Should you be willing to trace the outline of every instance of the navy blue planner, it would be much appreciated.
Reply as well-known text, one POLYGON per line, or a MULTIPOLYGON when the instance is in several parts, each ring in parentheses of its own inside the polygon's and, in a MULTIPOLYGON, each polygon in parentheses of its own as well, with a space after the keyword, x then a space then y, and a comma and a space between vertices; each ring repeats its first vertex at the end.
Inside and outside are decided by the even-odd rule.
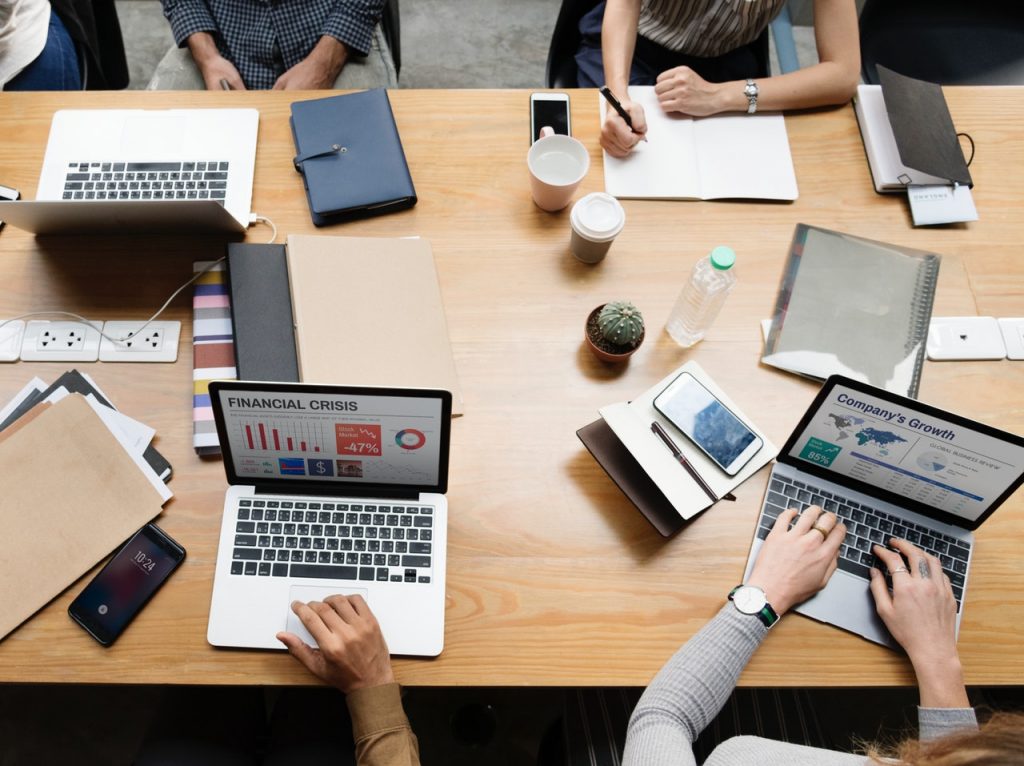
POLYGON ((296 149, 295 168, 303 177, 313 223, 318 226, 411 208, 417 199, 386 89, 375 89, 361 92, 292 103, 291 108, 291 125, 296 149))

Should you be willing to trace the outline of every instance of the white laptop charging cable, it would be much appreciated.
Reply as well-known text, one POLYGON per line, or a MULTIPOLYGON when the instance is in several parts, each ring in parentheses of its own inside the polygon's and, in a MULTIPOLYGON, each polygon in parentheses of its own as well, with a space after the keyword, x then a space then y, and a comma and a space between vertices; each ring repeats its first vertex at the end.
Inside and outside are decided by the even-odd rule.
POLYGON ((249 224, 253 225, 257 223, 263 223, 271 227, 272 231, 272 235, 267 244, 275 243, 274 242, 277 236, 277 228, 273 221, 266 217, 255 213, 251 213, 249 219, 249 224))

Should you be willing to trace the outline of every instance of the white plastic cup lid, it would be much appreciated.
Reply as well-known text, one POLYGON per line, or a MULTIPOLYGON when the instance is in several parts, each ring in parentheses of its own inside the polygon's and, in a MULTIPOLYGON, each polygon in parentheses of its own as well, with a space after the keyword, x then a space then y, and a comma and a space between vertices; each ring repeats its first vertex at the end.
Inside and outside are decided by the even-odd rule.
POLYGON ((625 220, 624 210, 616 198, 606 193, 596 192, 584 196, 573 206, 570 217, 571 224, 578 234, 591 241, 602 242, 614 239, 622 230, 625 220))

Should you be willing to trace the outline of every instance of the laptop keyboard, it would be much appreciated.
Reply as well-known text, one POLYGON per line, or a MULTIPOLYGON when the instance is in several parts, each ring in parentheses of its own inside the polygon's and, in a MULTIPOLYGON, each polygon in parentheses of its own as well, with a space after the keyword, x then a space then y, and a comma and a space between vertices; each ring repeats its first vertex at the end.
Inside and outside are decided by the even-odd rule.
POLYGON ((431 583, 434 510, 432 506, 403 504, 399 505, 362 504, 299 501, 283 499, 239 499, 236 511, 234 546, 230 574, 241 576, 307 578, 404 583, 431 583))
POLYGON ((224 205, 229 167, 229 162, 204 161, 200 162, 93 162, 69 163, 62 198, 68 200, 213 200, 224 205))
POLYGON ((759 539, 765 539, 778 515, 788 507, 802 511, 810 505, 817 505, 836 514, 847 526, 847 535, 841 548, 838 569, 869 580, 869 567, 874 566, 885 574, 887 568, 872 554, 872 545, 877 544, 885 546, 892 537, 903 538, 940 559, 945 573, 949 576, 959 612, 961 603, 970 550, 970 544, 927 527, 848 499, 804 481, 795 481, 776 474, 772 479, 759 522, 757 533, 759 539))

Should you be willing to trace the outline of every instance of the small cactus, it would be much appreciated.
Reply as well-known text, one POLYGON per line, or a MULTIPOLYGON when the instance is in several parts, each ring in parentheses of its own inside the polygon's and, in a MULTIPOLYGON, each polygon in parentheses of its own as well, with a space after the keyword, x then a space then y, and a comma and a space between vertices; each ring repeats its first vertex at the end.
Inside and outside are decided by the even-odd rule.
POLYGON ((603 338, 610 343, 619 346, 633 347, 637 346, 644 334, 644 322, 642 314, 636 306, 627 301, 614 301, 604 305, 597 317, 597 324, 603 338))

